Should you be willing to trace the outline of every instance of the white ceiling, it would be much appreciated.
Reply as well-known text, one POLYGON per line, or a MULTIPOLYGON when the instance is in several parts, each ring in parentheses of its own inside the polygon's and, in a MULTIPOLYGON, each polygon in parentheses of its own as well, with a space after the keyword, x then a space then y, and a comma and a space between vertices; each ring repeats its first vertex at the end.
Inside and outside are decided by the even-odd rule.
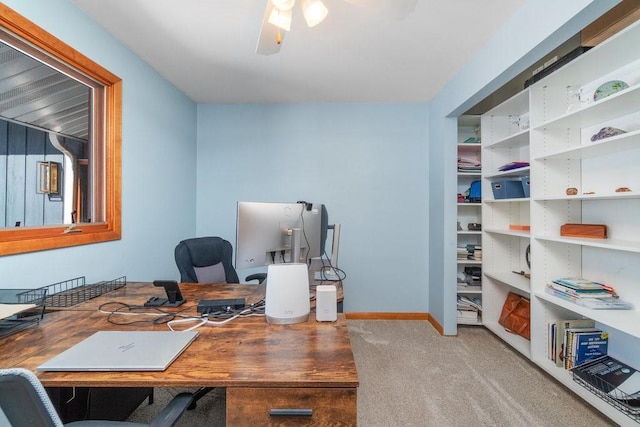
MULTIPOLYGON (((71 0, 196 103, 408 103, 429 101, 520 6, 524 0, 418 0, 412 12, 400 21, 374 7, 355 6, 352 0, 323 0, 330 12, 325 21, 313 28, 307 28, 299 6, 295 6, 291 31, 287 33, 279 53, 268 56, 256 55, 255 50, 267 0, 71 0)), ((412 0, 358 0, 366 2, 391 5, 412 0)))

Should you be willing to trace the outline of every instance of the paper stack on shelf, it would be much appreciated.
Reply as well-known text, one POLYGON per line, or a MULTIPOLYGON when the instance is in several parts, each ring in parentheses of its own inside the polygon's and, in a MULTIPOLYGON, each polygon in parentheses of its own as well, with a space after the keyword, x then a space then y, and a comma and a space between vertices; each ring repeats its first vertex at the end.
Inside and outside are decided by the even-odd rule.
POLYGON ((466 296, 462 295, 457 295, 457 321, 460 323, 477 322, 480 314, 482 310, 480 298, 474 298, 472 299, 466 296))
POLYGON ((478 312, 473 310, 459 309, 457 311, 457 321, 460 322, 470 321, 477 322, 478 320, 478 312))
POLYGON ((633 305, 629 302, 621 300, 615 291, 611 286, 581 278, 560 278, 546 285, 546 292, 552 295, 572 302, 581 306, 593 309, 633 309, 633 305))

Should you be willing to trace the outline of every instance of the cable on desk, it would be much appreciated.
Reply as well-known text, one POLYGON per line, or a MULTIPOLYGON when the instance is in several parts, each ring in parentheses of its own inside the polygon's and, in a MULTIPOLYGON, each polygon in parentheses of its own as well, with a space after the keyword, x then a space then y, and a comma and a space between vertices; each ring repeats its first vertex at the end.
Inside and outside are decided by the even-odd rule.
POLYGON ((115 325, 122 325, 145 324, 149 323, 156 324, 162 324, 167 323, 177 317, 186 317, 178 312, 171 312, 163 310, 158 307, 154 307, 134 306, 118 302, 108 302, 98 306, 98 311, 108 315, 107 318, 108 322, 115 325), (126 322, 116 320, 118 316, 152 316, 155 318, 144 320, 137 320, 126 322), (116 305, 112 310, 108 308, 112 305, 116 305), (140 310, 142 311, 135 312, 135 310, 140 310))
POLYGON ((241 309, 231 310, 227 310, 223 312, 215 312, 204 314, 200 317, 194 317, 194 316, 171 320, 167 324, 170 330, 175 331, 174 326, 189 323, 196 322, 196 324, 185 329, 181 329, 181 331, 192 331, 204 325, 217 326, 221 326, 231 321, 241 317, 264 316, 264 299, 241 309), (210 320, 212 319, 222 319, 220 320, 210 320))

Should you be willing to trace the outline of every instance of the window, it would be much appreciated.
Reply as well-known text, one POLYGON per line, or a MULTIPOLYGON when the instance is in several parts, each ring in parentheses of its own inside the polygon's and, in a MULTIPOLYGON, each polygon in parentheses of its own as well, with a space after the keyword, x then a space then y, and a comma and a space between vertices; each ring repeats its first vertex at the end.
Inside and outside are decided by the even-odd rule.
POLYGON ((0 228, 0 256, 114 240, 121 238, 121 110, 122 84, 121 79, 4 5, 0 3, 0 37, 5 43, 54 68, 87 86, 91 94, 88 111, 90 156, 86 163, 89 202, 84 203, 90 211, 91 222, 66 223, 61 219, 60 224, 26 227, 0 228))

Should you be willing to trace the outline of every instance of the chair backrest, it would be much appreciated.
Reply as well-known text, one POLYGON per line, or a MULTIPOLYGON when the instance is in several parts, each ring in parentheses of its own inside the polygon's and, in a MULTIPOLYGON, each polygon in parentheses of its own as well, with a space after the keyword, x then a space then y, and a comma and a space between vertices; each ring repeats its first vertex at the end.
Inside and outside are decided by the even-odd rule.
POLYGON ((224 269, 225 277, 227 283, 239 283, 239 278, 232 264, 233 249, 231 243, 226 240, 219 237, 202 237, 183 240, 175 247, 175 261, 181 276, 181 282, 190 282, 194 283, 199 282, 195 268, 211 267, 221 262, 224 269))
POLYGON ((62 427, 63 424, 44 388, 35 375, 30 371, 20 368, 0 369, 0 425, 9 425, 15 427, 29 426, 38 427, 62 427))

